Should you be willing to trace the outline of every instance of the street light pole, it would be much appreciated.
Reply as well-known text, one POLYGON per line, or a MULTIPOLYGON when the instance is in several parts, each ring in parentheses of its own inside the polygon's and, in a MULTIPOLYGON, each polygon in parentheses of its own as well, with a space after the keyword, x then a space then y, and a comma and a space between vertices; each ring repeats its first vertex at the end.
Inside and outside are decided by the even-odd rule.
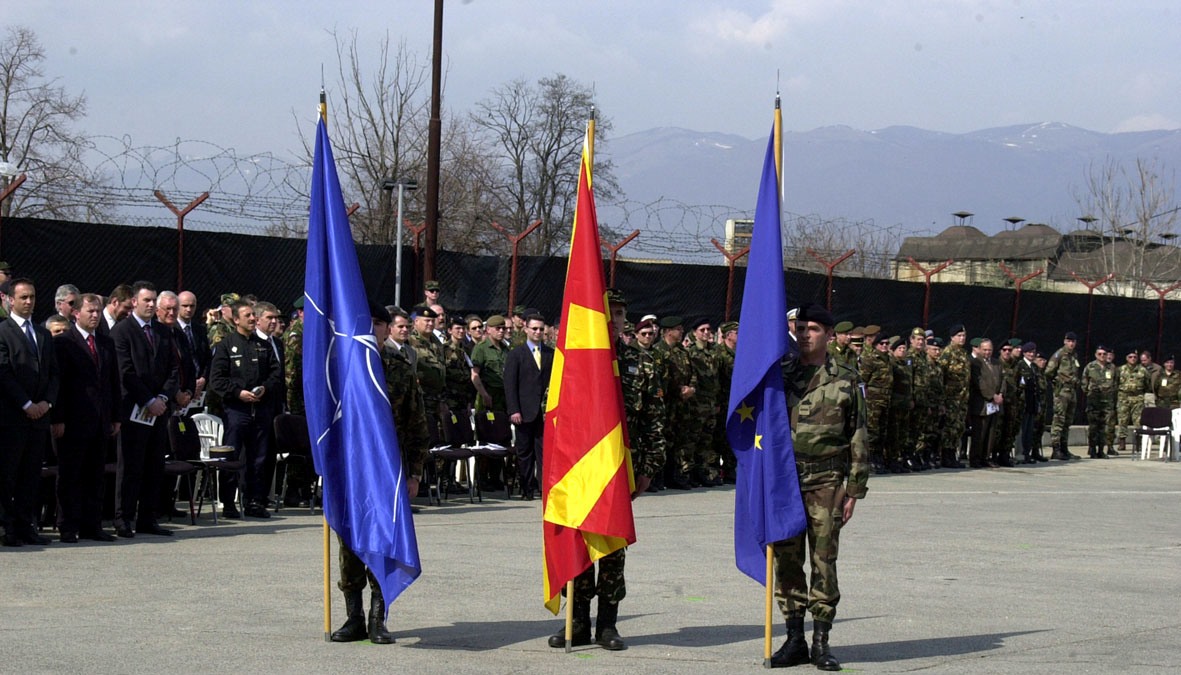
POLYGON ((401 307, 402 268, 403 226, 403 217, 404 195, 405 191, 414 191, 417 187, 417 183, 414 179, 406 180, 386 179, 382 185, 382 190, 391 190, 396 186, 398 193, 397 201, 396 224, 395 293, 394 305, 401 307))

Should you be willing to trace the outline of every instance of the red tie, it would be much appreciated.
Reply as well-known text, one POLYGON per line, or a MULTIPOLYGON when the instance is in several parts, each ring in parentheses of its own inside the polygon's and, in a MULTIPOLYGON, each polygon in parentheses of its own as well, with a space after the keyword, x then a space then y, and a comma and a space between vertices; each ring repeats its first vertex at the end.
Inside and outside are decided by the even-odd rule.
POLYGON ((94 337, 93 335, 88 335, 86 339, 92 358, 97 366, 99 363, 99 359, 96 348, 94 337))
POLYGON ((155 348, 154 339, 151 329, 151 323, 146 323, 143 327, 146 338, 153 349, 155 348))

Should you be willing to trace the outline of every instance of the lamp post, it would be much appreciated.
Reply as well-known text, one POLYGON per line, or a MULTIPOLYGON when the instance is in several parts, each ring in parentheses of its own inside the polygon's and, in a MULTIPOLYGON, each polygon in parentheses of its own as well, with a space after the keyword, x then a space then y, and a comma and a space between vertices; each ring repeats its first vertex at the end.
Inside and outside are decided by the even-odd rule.
POLYGON ((400 307, 401 303, 403 227, 403 216, 404 192, 417 190, 417 181, 412 179, 386 179, 382 184, 382 189, 388 191, 397 188, 396 234, 395 285, 395 297, 394 304, 400 307))

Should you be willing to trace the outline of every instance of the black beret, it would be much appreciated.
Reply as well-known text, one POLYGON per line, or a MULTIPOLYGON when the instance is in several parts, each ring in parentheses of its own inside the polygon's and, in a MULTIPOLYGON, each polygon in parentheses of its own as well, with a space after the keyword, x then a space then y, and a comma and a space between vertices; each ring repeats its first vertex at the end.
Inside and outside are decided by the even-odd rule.
POLYGON ((380 322, 388 324, 392 322, 391 316, 388 310, 383 305, 374 302, 370 302, 370 311, 372 319, 380 322))
POLYGON ((814 322, 829 327, 833 327, 835 322, 833 316, 828 310, 821 306, 816 304, 807 304, 800 307, 796 317, 797 322, 814 322))
POLYGON ((707 318, 699 318, 692 322, 691 326, 691 330, 695 331, 703 325, 710 325, 711 321, 707 318))
POLYGON ((1071 340, 1078 341, 1078 335, 1072 331, 1068 331, 1064 336, 1064 340, 1071 340))
POLYGON ((1032 342, 1027 342, 1022 345, 1021 351, 1025 353, 1034 353, 1037 351, 1037 347, 1036 343, 1032 342))
POLYGON ((429 307, 424 305, 417 305, 411 309, 411 318, 416 318, 420 317, 429 318, 437 318, 437 313, 429 307))
POLYGON ((663 329, 671 329, 683 326, 683 319, 679 316, 667 316, 659 319, 659 326, 663 329))
POLYGON ((963 323, 958 323, 951 326, 949 330, 949 335, 953 336, 959 333, 967 331, 963 323))

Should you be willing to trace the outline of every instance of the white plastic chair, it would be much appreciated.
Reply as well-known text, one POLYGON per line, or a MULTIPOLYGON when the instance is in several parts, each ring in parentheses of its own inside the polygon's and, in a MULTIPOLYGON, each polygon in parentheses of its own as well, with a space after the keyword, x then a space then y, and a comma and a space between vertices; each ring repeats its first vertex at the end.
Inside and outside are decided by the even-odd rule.
POLYGON ((209 448, 222 445, 224 427, 223 422, 220 418, 214 415, 205 413, 197 413, 192 416, 192 420, 197 427, 201 445, 201 456, 204 460, 209 458, 209 448))
POLYGON ((1153 407, 1143 408, 1140 419, 1140 426, 1135 433, 1140 451, 1140 460, 1147 460, 1152 450, 1154 439, 1158 445, 1158 459, 1166 457, 1166 447, 1169 451, 1170 460, 1175 452, 1172 436, 1176 427, 1172 423, 1171 411, 1165 408, 1153 407))

